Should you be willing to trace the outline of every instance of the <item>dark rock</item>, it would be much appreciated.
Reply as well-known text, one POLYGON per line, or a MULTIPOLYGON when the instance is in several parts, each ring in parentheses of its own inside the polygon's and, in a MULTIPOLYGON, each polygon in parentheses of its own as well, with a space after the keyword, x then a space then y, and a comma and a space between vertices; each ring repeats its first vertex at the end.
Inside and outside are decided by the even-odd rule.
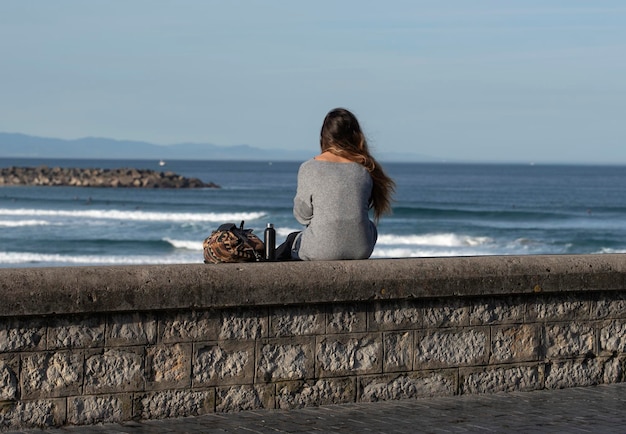
POLYGON ((39 166, 35 168, 29 167, 18 167, 0 168, 0 185, 72 186, 91 187, 130 188, 220 188, 216 183, 206 183, 197 178, 187 178, 169 171, 164 173, 151 170, 130 168, 112 169, 86 168, 86 169, 39 166))

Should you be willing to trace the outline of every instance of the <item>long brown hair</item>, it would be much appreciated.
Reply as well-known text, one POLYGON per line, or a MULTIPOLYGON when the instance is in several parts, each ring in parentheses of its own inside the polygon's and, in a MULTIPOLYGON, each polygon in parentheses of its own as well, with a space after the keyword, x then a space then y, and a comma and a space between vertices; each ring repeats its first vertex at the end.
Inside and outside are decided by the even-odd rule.
POLYGON ((320 143, 322 152, 328 152, 361 164, 367 169, 373 179, 373 187, 370 205, 374 210, 374 217, 377 222, 382 215, 391 213, 391 197, 395 189, 395 182, 387 176, 383 169, 369 152, 367 142, 356 117, 348 110, 341 108, 337 108, 330 111, 325 117, 320 134, 320 143))

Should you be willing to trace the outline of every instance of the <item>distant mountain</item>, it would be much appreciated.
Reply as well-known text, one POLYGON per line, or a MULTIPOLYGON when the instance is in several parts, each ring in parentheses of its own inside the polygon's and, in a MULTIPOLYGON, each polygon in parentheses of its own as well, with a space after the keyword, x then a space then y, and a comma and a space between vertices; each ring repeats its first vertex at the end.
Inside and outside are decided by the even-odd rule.
MULTIPOLYGON (((303 161, 310 158, 316 154, 318 150, 314 148, 310 151, 296 151, 280 149, 263 149, 246 145, 220 146, 212 144, 190 143, 184 143, 169 145, 158 145, 146 142, 90 137, 70 140, 32 136, 16 133, 0 133, 0 158, 65 158, 88 159, 197 160, 239 160, 284 161, 303 161)), ((376 152, 377 158, 382 161, 415 162, 436 162, 441 161, 430 157, 414 153, 376 152)))
POLYGON ((220 146, 211 144, 185 143, 170 145, 158 145, 146 142, 91 137, 69 140, 31 136, 17 133, 0 133, 0 158, 68 158, 91 159, 153 159, 225 160, 253 160, 298 161, 310 158, 315 152, 293 151, 274 149, 261 149, 246 145, 226 146, 220 146))

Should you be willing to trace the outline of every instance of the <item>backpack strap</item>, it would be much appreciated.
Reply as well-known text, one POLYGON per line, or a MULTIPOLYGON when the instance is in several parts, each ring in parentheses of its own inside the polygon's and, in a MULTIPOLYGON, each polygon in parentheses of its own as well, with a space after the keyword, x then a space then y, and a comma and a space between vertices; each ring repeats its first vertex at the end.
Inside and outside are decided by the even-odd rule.
POLYGON ((260 261, 264 259, 248 241, 247 237, 245 235, 252 230, 244 230, 244 220, 242 220, 239 229, 233 224, 225 224, 221 226, 228 226, 228 230, 229 230, 237 236, 244 245, 251 249, 255 257, 256 261, 260 261))
POLYGON ((223 232, 228 231, 233 231, 233 229, 237 229, 236 225, 232 223, 224 223, 217 228, 217 231, 223 232))

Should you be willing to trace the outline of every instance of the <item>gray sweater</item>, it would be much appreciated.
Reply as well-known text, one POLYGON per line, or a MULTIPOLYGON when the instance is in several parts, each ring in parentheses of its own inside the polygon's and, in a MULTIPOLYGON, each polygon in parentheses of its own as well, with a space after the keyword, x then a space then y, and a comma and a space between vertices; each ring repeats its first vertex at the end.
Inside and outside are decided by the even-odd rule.
POLYGON ((331 162, 312 159, 305 162, 300 166, 293 212, 296 219, 306 227, 294 242, 292 257, 306 260, 367 259, 371 254, 377 239, 377 230, 374 224, 369 218, 369 205, 373 183, 371 176, 361 164, 331 162))

